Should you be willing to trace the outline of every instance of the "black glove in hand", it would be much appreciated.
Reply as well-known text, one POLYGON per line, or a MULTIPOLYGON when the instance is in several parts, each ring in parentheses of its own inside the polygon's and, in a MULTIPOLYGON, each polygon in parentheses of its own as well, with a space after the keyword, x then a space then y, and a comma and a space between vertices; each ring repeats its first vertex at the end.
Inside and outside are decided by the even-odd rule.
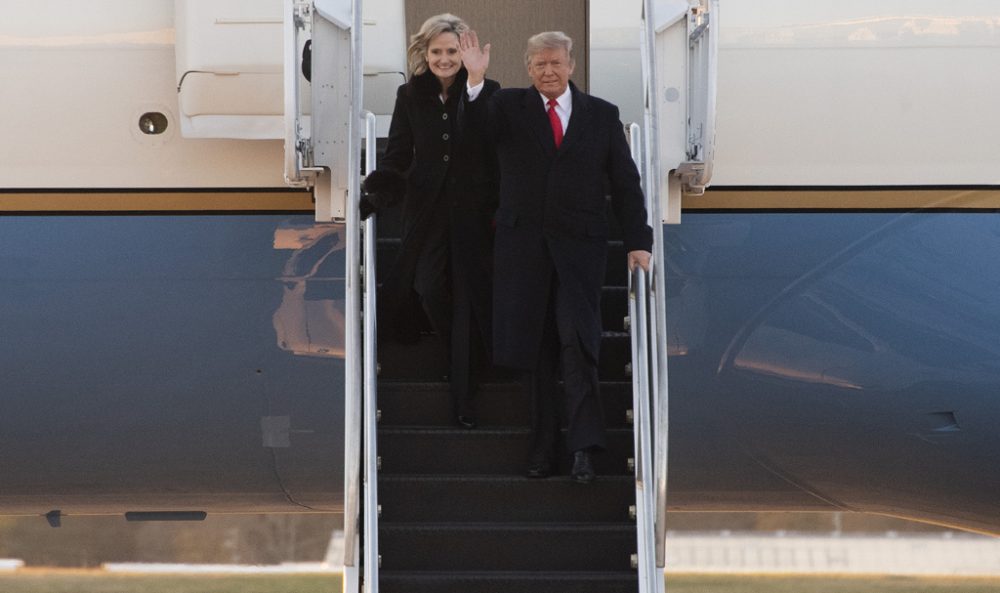
POLYGON ((366 219, 373 214, 378 214, 378 207, 374 201, 366 194, 362 193, 359 205, 360 218, 363 220, 366 219))
POLYGON ((406 191, 406 178, 392 170, 377 170, 370 173, 365 179, 362 185, 363 192, 376 208, 391 207, 403 199, 406 191))

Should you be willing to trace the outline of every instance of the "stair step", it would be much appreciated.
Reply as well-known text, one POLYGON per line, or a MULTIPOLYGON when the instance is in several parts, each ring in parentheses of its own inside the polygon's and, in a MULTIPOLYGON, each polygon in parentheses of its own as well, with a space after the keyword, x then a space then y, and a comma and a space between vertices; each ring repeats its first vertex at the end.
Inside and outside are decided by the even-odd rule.
POLYGON ((379 546, 384 570, 476 571, 629 571, 631 554, 636 550, 635 524, 568 523, 554 524, 471 523, 467 524, 404 524, 382 523, 379 532, 379 546))
MULTIPOLYGON (((622 241, 609 241, 608 251, 604 284, 608 286, 627 286, 628 279, 626 255, 622 241)), ((401 239, 391 238, 379 238, 377 242, 376 265, 377 278, 382 281, 387 277, 398 255, 401 245, 401 239)))
MULTIPOLYGON (((439 426, 446 427, 455 426, 454 407, 448 384, 443 382, 398 382, 382 381, 378 387, 378 407, 381 411, 381 426, 401 425, 416 426, 439 426)), ((530 426, 530 408, 528 397, 520 383, 489 383, 481 385, 476 401, 478 422, 481 427, 495 427, 530 426)), ((601 383, 601 395, 608 427, 628 427, 627 412, 633 407, 631 382, 601 383)))
MULTIPOLYGON (((522 475, 532 442, 532 430, 521 428, 464 430, 460 429, 407 428, 385 427, 378 430, 378 453, 382 460, 382 471, 386 474, 433 474, 522 475)), ((630 475, 626 459, 632 455, 633 435, 631 429, 607 429, 608 450, 594 456, 595 471, 600 475, 630 475)), ((569 454, 564 454, 560 460, 561 474, 567 474, 571 466, 569 454)))
POLYGON ((636 571, 594 572, 519 572, 507 571, 485 572, 439 572, 421 571, 417 572, 381 571, 380 576, 380 592, 385 593, 589 593, 636 593, 638 589, 638 577, 636 571))
MULTIPOLYGON (((594 458, 599 477, 591 485, 578 485, 566 476, 571 464, 567 453, 560 460, 561 475, 542 480, 522 477, 530 444, 529 404, 512 371, 489 369, 480 390, 478 417, 480 428, 472 431, 454 428, 453 408, 447 381, 448 365, 439 341, 422 319, 423 334, 412 344, 394 343, 392 328, 383 325, 379 347, 379 407, 382 415, 378 438, 381 463, 379 494, 382 511, 379 548, 382 559, 379 587, 385 593, 637 593, 638 576, 630 567, 630 556, 635 550, 635 525, 627 510, 634 501, 634 482, 625 460, 632 452, 632 433, 625 414, 632 406, 630 378, 624 370, 630 358, 630 342, 623 325, 628 303, 624 245, 615 239, 609 243, 601 310, 604 333, 599 371, 611 450, 594 458)), ((399 206, 380 214, 377 273, 383 281, 398 255, 402 225, 399 206)), ((621 236, 615 219, 608 217, 616 237, 621 236)))
MULTIPOLYGON (((436 337, 431 334, 424 334, 415 344, 404 344, 387 339, 380 340, 378 346, 378 356, 382 369, 379 376, 380 381, 423 381, 442 382, 449 372, 445 354, 436 337)), ((631 357, 631 346, 629 334, 622 331, 605 331, 602 335, 600 359, 598 369, 602 381, 618 382, 631 380, 624 370, 631 357)), ((490 377, 498 377, 515 378, 512 372, 495 369, 489 372, 490 377)))
POLYGON ((635 486, 632 476, 599 476, 593 483, 584 485, 573 482, 567 475, 536 480, 518 476, 427 476, 379 475, 379 502, 382 509, 381 519, 393 523, 416 522, 576 522, 588 521, 603 522, 631 521, 628 510, 635 500, 635 486))

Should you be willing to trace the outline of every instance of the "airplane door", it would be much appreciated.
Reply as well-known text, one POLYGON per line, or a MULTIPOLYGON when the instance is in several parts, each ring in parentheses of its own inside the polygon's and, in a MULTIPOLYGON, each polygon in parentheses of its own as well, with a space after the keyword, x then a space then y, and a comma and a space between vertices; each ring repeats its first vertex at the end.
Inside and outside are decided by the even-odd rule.
POLYGON ((642 53, 646 98, 646 136, 648 140, 646 167, 650 189, 658 198, 653 205, 658 206, 660 220, 665 223, 680 223, 682 195, 702 195, 711 180, 714 157, 718 50, 718 0, 644 0, 642 53))
POLYGON ((573 51, 576 65, 572 79, 577 86, 586 92, 589 88, 589 35, 588 31, 589 5, 588 0, 550 0, 541 3, 534 0, 505 0, 501 2, 490 0, 465 0, 459 5, 448 0, 406 0, 406 29, 409 34, 415 33, 427 17, 446 12, 456 12, 477 32, 482 43, 491 43, 493 49, 488 77, 498 81, 505 87, 522 87, 531 85, 524 62, 524 53, 527 41, 532 35, 545 31, 556 30, 563 31, 574 40, 573 51))
POLYGON ((361 18, 360 0, 285 0, 284 78, 285 92, 285 179, 292 186, 315 186, 317 222, 346 218, 349 192, 358 192, 360 178, 362 81, 361 18), (302 47, 311 32, 311 83, 307 83, 301 73, 302 47), (305 116, 300 98, 305 84, 310 84, 310 118, 305 116))

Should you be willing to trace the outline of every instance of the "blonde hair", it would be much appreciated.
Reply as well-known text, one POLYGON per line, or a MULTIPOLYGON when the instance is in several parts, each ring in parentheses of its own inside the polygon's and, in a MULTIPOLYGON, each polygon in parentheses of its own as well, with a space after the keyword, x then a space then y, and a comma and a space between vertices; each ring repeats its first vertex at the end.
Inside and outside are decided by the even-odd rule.
POLYGON ((525 64, 530 67, 531 59, 534 55, 546 49, 565 49, 572 64, 574 60, 572 53, 573 42, 571 38, 561 31, 549 31, 537 34, 531 37, 528 41, 525 56, 525 64))
POLYGON ((452 33, 458 36, 470 30, 469 26, 460 18, 448 12, 430 17, 425 21, 418 32, 410 37, 410 44, 407 49, 407 62, 411 76, 417 76, 427 71, 428 65, 426 58, 427 49, 431 41, 442 33, 452 33))

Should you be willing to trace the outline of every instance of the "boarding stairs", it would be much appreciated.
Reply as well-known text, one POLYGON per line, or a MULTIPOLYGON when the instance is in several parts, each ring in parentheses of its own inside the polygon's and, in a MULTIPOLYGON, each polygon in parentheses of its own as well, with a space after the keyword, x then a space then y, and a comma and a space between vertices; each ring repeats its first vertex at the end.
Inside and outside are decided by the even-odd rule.
MULTIPOLYGON (((566 451, 561 456, 558 475, 543 480, 523 476, 531 443, 529 403, 518 381, 494 371, 483 385, 478 396, 478 428, 470 430, 457 427, 447 381, 443 380, 448 371, 444 354, 428 327, 416 344, 406 345, 384 341, 379 345, 378 410, 378 502, 380 510, 378 537, 380 558, 379 589, 382 593, 463 592, 493 591, 603 593, 639 591, 633 556, 636 552, 635 488, 633 471, 632 386, 627 373, 630 357, 629 335, 622 330, 627 307, 627 275, 621 266, 625 259, 621 241, 612 241, 603 302, 604 334, 600 364, 601 386, 608 426, 609 450, 596 458, 598 478, 590 485, 575 484, 568 475, 572 460, 566 451)), ((378 256, 380 274, 387 271, 399 247, 398 212, 386 212, 379 219, 378 256)))
MULTIPOLYGON (((360 0, 288 0, 285 17, 286 176, 290 184, 314 188, 318 220, 346 222, 345 545, 345 592, 494 591, 600 593, 663 591, 667 460, 667 405, 665 277, 654 254, 653 272, 627 273, 622 241, 611 240, 602 305, 604 330, 599 372, 608 428, 609 450, 596 458, 597 480, 585 486, 569 479, 570 453, 563 452, 557 477, 530 479, 523 476, 530 443, 529 405, 518 383, 496 371, 480 386, 477 430, 456 427, 447 382, 445 356, 427 327, 415 344, 377 344, 376 286, 400 247, 398 211, 358 221, 361 139, 365 138, 366 171, 375 169, 376 116, 361 111, 360 0), (297 57, 305 33, 311 33, 315 54, 335 56, 312 72, 311 121, 301 117, 297 57)), ((643 66, 647 105, 644 126, 630 126, 633 154, 642 171, 656 250, 662 249, 662 222, 679 222, 681 196, 701 194, 710 179, 714 136, 714 76, 717 0, 644 0, 643 66), (657 55, 683 55, 679 74, 657 55)))

